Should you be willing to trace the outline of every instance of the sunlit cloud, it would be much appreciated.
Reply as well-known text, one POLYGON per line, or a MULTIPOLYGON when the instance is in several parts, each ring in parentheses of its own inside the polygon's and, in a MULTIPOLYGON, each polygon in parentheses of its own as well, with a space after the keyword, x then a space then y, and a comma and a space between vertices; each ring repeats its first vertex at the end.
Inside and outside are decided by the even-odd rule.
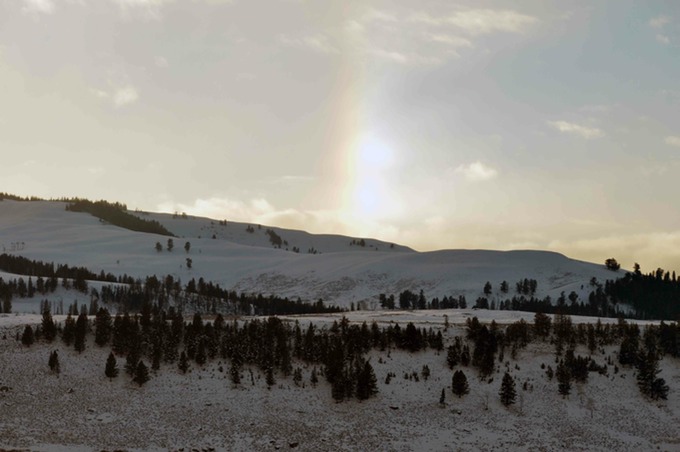
POLYGON ((596 139, 604 136, 606 134, 601 129, 597 128, 589 127, 565 121, 548 121, 547 123, 553 128, 563 133, 565 133, 579 136, 586 139, 596 139))
POLYGON ((665 143, 672 146, 679 147, 680 147, 680 136, 667 136, 665 139, 665 143))
POLYGON ((671 17, 663 15, 662 15, 651 19, 649 22, 649 26, 656 29, 661 29, 672 21, 671 17))
POLYGON ((486 165, 479 161, 477 161, 466 165, 462 165, 456 168, 455 172, 458 173, 463 174, 466 179, 470 181, 485 181, 493 179, 498 176, 498 171, 495 169, 486 165))
POLYGON ((510 10, 474 9, 449 12, 441 15, 434 15, 431 11, 425 10, 399 14, 370 9, 361 16, 351 19, 345 24, 345 32, 363 52, 367 55, 403 65, 439 65, 461 56, 462 51, 475 48, 474 38, 499 33, 523 33, 539 22, 538 18, 510 10))
POLYGON ((113 96, 113 102, 116 107, 122 107, 126 105, 131 104, 137 101, 139 97, 137 90, 132 86, 125 86, 127 87, 120 88, 116 90, 113 96))
POLYGON ((329 38, 321 34, 314 34, 316 35, 311 35, 299 37, 294 37, 287 35, 280 35, 279 40, 283 45, 291 47, 305 48, 310 49, 316 52, 327 54, 338 53, 339 51, 335 46, 331 44, 329 38))
POLYGON ((657 34, 656 37, 657 41, 663 44, 668 45, 670 44, 670 39, 668 36, 660 34, 657 34))
POLYGON ((50 14, 54 13, 55 9, 55 5, 53 0, 23 0, 24 6, 22 9, 24 13, 33 14, 50 14))
POLYGON ((456 12, 444 20, 473 35, 500 32, 521 33, 527 30, 527 28, 538 22, 537 18, 509 10, 478 9, 456 12))

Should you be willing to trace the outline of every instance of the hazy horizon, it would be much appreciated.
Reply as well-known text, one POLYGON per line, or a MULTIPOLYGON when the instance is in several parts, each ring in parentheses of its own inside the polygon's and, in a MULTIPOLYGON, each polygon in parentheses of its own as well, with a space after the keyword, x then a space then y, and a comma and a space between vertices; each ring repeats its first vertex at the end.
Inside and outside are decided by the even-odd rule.
POLYGON ((613 256, 627 269, 638 261, 646 273, 655 269, 680 270, 680 210, 674 207, 680 187, 680 54, 680 6, 670 2, 605 1, 601 2, 501 1, 352 1, 126 0, 86 1, 20 0, 0 2, 0 146, 2 157, 0 192, 49 198, 75 196, 124 202, 132 209, 185 213, 327 233, 372 237, 423 251, 438 249, 544 249, 596 263, 613 256))

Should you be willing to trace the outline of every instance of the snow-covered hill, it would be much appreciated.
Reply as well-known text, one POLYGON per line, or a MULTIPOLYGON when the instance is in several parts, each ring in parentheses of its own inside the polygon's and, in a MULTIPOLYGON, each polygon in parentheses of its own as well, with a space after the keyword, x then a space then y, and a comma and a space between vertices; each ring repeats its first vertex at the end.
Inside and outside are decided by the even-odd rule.
POLYGON ((524 278, 537 279, 538 285, 537 296, 557 297, 563 291, 568 294, 573 290, 584 300, 592 288, 588 285, 592 277, 602 281, 621 275, 605 269, 603 265, 573 260, 555 252, 536 251, 445 250, 432 252, 417 252, 405 247, 365 238, 363 246, 359 245, 361 239, 336 235, 316 235, 301 231, 254 225, 249 233, 247 224, 165 214, 130 212, 142 218, 158 221, 175 234, 173 251, 166 250, 167 236, 135 232, 105 223, 86 213, 68 212, 62 202, 21 202, 6 200, 0 203, 0 244, 2 251, 33 259, 86 267, 94 271, 139 277, 172 275, 183 282, 200 277, 238 291, 278 295, 313 300, 319 299, 342 306, 361 302, 368 310, 376 306, 379 294, 397 294, 403 290, 424 291, 428 298, 465 295, 469 303, 481 296, 484 284, 489 281, 494 289, 490 299, 501 299, 500 282, 508 281, 511 292, 501 298, 512 296, 516 282, 524 278), (271 244, 268 228, 284 241, 280 249, 271 244), (157 241, 163 245, 163 251, 155 251, 157 241), (185 242, 192 244, 188 253, 184 248, 185 242), (193 260, 191 268, 187 267, 186 258, 193 260))

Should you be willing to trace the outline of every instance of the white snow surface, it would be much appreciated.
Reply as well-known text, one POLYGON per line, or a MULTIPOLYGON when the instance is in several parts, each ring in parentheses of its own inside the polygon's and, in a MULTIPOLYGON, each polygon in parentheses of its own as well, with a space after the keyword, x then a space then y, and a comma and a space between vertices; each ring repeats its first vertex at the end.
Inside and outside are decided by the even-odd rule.
POLYGON ((21 202, 7 200, 0 202, 0 245, 4 251, 43 261, 86 267, 92 271, 139 277, 172 275, 185 283, 190 279, 202 277, 225 288, 250 293, 270 294, 311 301, 322 299, 327 303, 348 307, 353 302, 374 310, 380 293, 399 295, 402 290, 424 291, 428 298, 465 295, 470 305, 481 295, 485 282, 490 281, 494 290, 490 301, 507 299, 513 295, 515 283, 524 278, 536 279, 538 283, 537 297, 549 295, 555 299, 563 290, 567 295, 573 290, 585 301, 592 288, 588 284, 593 277, 601 282, 623 275, 606 270, 603 265, 574 260, 554 252, 536 251, 446 250, 430 252, 417 252, 402 246, 366 239, 366 248, 350 244, 354 238, 335 235, 315 235, 300 231, 271 228, 288 243, 288 250, 298 246, 300 253, 273 248, 265 232, 268 227, 255 225, 253 234, 246 231, 247 224, 227 221, 227 225, 219 224, 219 220, 189 216, 185 219, 167 214, 129 212, 142 218, 157 220, 176 235, 172 253, 165 249, 168 237, 131 231, 102 222, 89 214, 66 211, 64 202, 21 202), (509 294, 501 294, 498 287, 504 279, 510 286, 509 294), (156 241, 164 246, 162 253, 155 250, 156 241), (190 251, 185 253, 184 244, 188 241, 191 245, 190 251), (186 258, 192 258, 192 268, 187 268, 186 258), (317 249, 318 254, 306 253, 309 248, 317 249))
MULTIPOLYGON (((309 387, 310 367, 302 363, 304 388, 278 375, 275 387, 267 389, 263 373, 253 367, 254 385, 250 382, 249 368, 243 368, 243 383, 235 388, 228 379, 228 363, 213 361, 200 368, 194 364, 187 375, 180 374, 174 365, 165 365, 140 389, 123 372, 124 357, 117 358, 121 374, 111 382, 104 375, 104 365, 110 349, 97 347, 91 340, 81 355, 59 342, 24 347, 13 338, 25 325, 41 321, 38 315, 0 316, 0 449, 84 451, 89 450, 180 450, 261 451, 288 449, 307 451, 494 451, 633 451, 648 450, 677 451, 680 447, 680 371, 676 361, 668 357, 661 361, 662 374, 671 387, 668 401, 651 402, 640 395, 632 369, 623 368, 616 374, 611 365, 607 376, 590 372, 588 384, 574 384, 571 395, 564 399, 558 393, 556 380, 549 381, 541 365, 555 367, 554 347, 546 342, 533 342, 512 361, 507 350, 504 363, 498 363, 492 382, 480 381, 472 368, 459 367, 467 374, 471 394, 457 399, 450 390, 452 372, 446 365, 445 353, 431 350, 415 353, 373 350, 369 355, 378 379, 379 395, 366 401, 333 402, 328 385, 322 377, 316 389, 309 387), (502 374, 507 368, 516 380, 518 395, 516 404, 507 409, 501 405, 498 395, 502 374), (61 374, 51 374, 47 364, 50 351, 59 350, 61 374), (428 380, 405 379, 403 374, 420 373, 426 364, 432 373, 428 380), (438 403, 442 387, 446 394, 446 407, 440 407, 438 403), (397 374, 389 384, 384 383, 388 371, 397 374)), ((456 335, 464 335, 463 318, 477 314, 482 322, 494 320, 508 322, 531 315, 493 311, 449 310, 440 312, 351 312, 349 321, 412 322, 442 331, 447 346, 456 335), (444 331, 444 313, 455 324, 444 331)), ((320 327, 340 317, 333 315, 283 318, 287 321, 299 320, 303 329, 310 320, 320 327)), ((609 357, 616 361, 616 346, 600 348, 592 357, 601 365, 609 357)), ((575 353, 588 354, 582 345, 575 353)))

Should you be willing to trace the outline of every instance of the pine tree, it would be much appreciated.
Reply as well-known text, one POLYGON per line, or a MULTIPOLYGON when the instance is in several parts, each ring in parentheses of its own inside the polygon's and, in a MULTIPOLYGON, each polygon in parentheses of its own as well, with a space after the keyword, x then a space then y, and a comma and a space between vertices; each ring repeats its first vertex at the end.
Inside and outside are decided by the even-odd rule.
POLYGON ((187 356, 185 352, 186 351, 182 351, 179 359, 178 366, 179 370, 183 373, 186 373, 189 367, 187 356))
POLYGON ((58 355, 57 351, 55 349, 50 355, 49 359, 48 364, 50 368, 51 372, 58 374, 60 373, 60 367, 58 355))
POLYGON ((499 393, 500 399, 502 404, 507 407, 515 402, 516 397, 515 382, 511 375, 507 372, 505 372, 500 389, 499 393))
POLYGON ((367 359, 360 368, 357 378, 356 391, 357 398, 360 400, 365 400, 378 393, 377 384, 377 380, 373 368, 367 359))
POLYGON ((269 389, 276 383, 272 366, 268 366, 266 370, 266 383, 269 389))
POLYGON ((105 375, 111 380, 117 376, 119 372, 117 366, 117 362, 113 352, 110 352, 106 363, 105 370, 105 375))
POLYGON ((124 367, 126 372, 130 376, 134 376, 136 370, 140 359, 139 354, 136 350, 131 350, 128 354, 126 358, 126 363, 124 367))
POLYGON ((31 346, 34 342, 35 338, 34 337, 34 333, 33 329, 30 325, 26 325, 26 326, 22 335, 21 340, 22 344, 26 346, 31 346))
POLYGON ((638 368, 637 382, 641 392, 645 395, 655 400, 662 399, 666 400, 669 389, 663 378, 656 378, 660 370, 658 364, 659 359, 654 350, 650 350, 645 353, 641 352, 638 361, 637 370, 638 368))
POLYGON ((133 381, 137 383, 140 387, 150 379, 149 375, 149 371, 147 367, 143 361, 139 361, 135 370, 133 381))
POLYGON ((85 345, 87 330, 87 315, 82 311, 80 315, 79 315, 75 325, 74 343, 74 347, 76 351, 81 352, 85 350, 85 345))
POLYGON ((318 382, 318 379, 316 367, 314 367, 311 372, 310 379, 311 384, 315 387, 318 382))
POLYGON ((55 339, 57 332, 57 328, 55 322, 54 323, 49 307, 47 303, 43 311, 42 320, 42 328, 43 336, 47 342, 51 342, 55 339))
POLYGON ((452 379, 452 392, 460 398, 464 395, 469 393, 469 386, 465 375, 462 370, 458 370, 454 372, 452 379))
POLYGON ((441 407, 445 406, 446 402, 445 401, 445 388, 442 388, 441 394, 439 399, 439 403, 441 407))
POLYGON ((66 318, 64 324, 62 335, 62 339, 64 343, 68 346, 72 345, 75 335, 75 322, 70 312, 66 318))
POLYGON ((570 394, 571 388, 571 374, 569 369, 561 359, 557 367, 556 371, 556 375, 558 383, 558 390, 559 394, 565 397, 570 394))
POLYGON ((96 313, 95 322, 95 343, 100 346, 106 345, 109 341, 111 337, 113 325, 111 316, 108 311, 108 310, 104 308, 100 308, 96 313))

